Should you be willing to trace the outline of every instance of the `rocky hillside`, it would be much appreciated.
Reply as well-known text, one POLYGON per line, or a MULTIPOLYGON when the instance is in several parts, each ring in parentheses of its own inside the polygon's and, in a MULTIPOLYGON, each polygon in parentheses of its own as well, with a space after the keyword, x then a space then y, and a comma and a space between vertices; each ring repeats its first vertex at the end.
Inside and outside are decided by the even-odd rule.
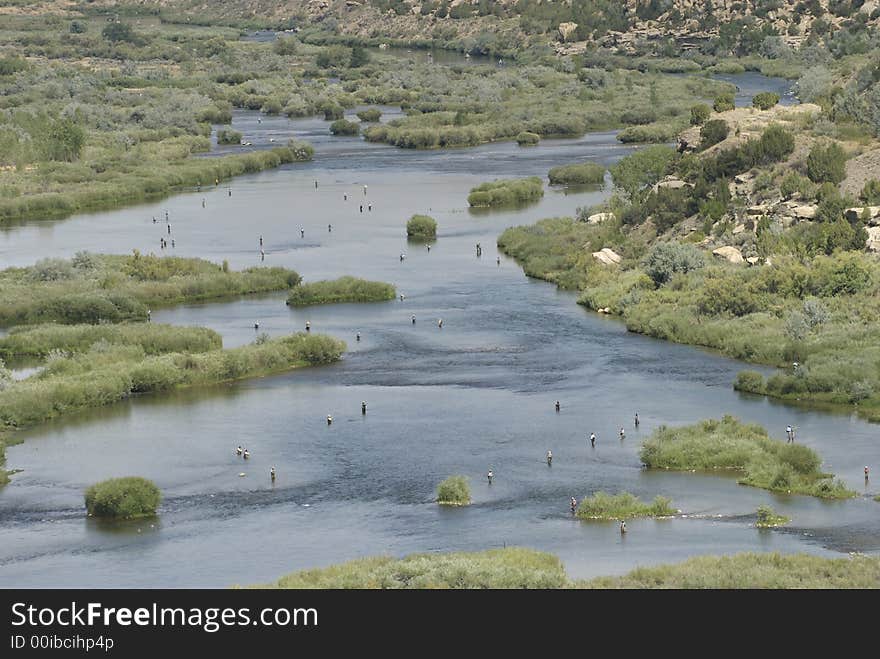
MULTIPOLYGON (((880 24, 880 0, 624 0, 438 0, 137 0, 128 3, 115 0, 44 0, 28 4, 43 10, 48 7, 69 10, 76 6, 91 8, 135 7, 163 12, 168 17, 193 21, 216 20, 274 28, 299 28, 318 25, 335 34, 366 39, 457 42, 478 52, 516 47, 525 42, 552 44, 561 52, 578 52, 592 42, 625 53, 648 52, 660 45, 688 49, 701 48, 710 42, 714 54, 754 54, 768 35, 780 37, 776 48, 796 46, 811 34, 826 35, 849 29, 859 30, 880 24)), ((14 3, 0 9, 0 13, 34 11, 26 5, 14 3)))

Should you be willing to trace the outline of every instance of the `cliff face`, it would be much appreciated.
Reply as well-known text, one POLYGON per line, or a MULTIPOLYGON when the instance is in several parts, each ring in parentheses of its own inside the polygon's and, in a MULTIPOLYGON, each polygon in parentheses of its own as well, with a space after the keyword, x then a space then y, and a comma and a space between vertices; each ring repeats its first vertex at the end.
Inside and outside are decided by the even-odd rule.
MULTIPOLYGON (((375 39, 419 39, 464 40, 490 35, 508 42, 529 40, 555 44, 561 52, 582 49, 587 42, 596 42, 628 53, 640 41, 672 38, 686 46, 689 39, 697 42, 717 36, 734 22, 742 19, 756 29, 773 28, 789 46, 796 46, 816 28, 825 33, 843 28, 852 20, 876 27, 880 24, 880 0, 623 0, 401 0, 125 0, 92 0, 85 4, 70 0, 41 0, 30 5, 69 11, 76 6, 108 8, 121 5, 158 9, 180 18, 250 21, 270 27, 324 24, 340 34, 375 39)), ((16 5, 0 9, 0 15, 7 11, 28 11, 16 5)))

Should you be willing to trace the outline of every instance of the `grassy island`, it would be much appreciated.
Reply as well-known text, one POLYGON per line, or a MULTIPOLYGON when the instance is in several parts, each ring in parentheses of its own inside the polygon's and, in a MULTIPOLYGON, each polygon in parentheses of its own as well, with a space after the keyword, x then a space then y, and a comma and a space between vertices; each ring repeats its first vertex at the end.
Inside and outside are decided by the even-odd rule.
POLYGON ((161 499, 161 493, 157 486, 149 480, 139 477, 124 477, 106 480, 91 486, 85 491, 85 504, 89 516, 118 519, 131 519, 154 516, 161 499))
POLYGON ((488 207, 513 205, 535 201, 544 195, 543 184, 539 177, 529 177, 520 179, 505 179, 484 183, 472 189, 468 197, 468 204, 473 207, 488 207))
POLYGON ((234 349, 199 352, 170 352, 149 356, 141 345, 117 345, 99 340, 87 351, 73 354, 61 353, 53 354, 38 374, 9 385, 0 392, 0 427, 22 428, 35 425, 52 418, 84 409, 116 403, 133 395, 157 392, 185 386, 206 385, 271 374, 299 367, 329 363, 338 360, 345 349, 345 343, 323 335, 300 333, 276 339, 260 336, 254 343, 234 349))
POLYGON ((670 500, 659 495, 650 503, 644 503, 631 493, 625 492, 615 495, 600 491, 588 498, 584 498, 577 507, 576 516, 582 519, 599 520, 616 520, 640 517, 666 517, 675 515, 678 511, 670 506, 670 500))
POLYGON ((854 497, 855 493, 847 488, 831 474, 820 472, 821 459, 813 450, 803 445, 770 439, 766 431, 759 425, 744 423, 730 416, 725 416, 720 420, 705 420, 693 425, 674 428, 661 427, 645 441, 640 451, 640 458, 647 467, 685 471, 726 470, 741 474, 738 483, 778 492, 798 494, 834 499, 854 497))
POLYGON ((548 176, 550 183, 554 185, 597 184, 603 183, 606 170, 605 167, 596 163, 587 162, 583 163, 577 163, 555 167, 549 170, 548 176))
POLYGON ((230 271, 226 264, 218 265, 201 259, 143 255, 136 251, 131 256, 103 255, 80 252, 70 260, 50 258, 24 268, 10 268, 0 271, 0 326, 54 322, 70 324, 109 322, 148 318, 147 310, 160 306, 223 298, 236 295, 284 290, 297 285, 301 279, 298 273, 284 268, 249 268, 240 272, 230 271))
POLYGON ((438 485, 437 492, 437 502, 442 505, 459 506, 469 505, 471 501, 470 487, 466 476, 456 475, 447 478, 438 485))
POLYGON ((364 280, 350 276, 346 276, 335 280, 325 280, 300 285, 292 289, 287 301, 288 306, 301 306, 336 303, 359 302, 377 302, 391 300, 396 297, 396 290, 393 285, 382 282, 364 280))
POLYGON ((436 237, 437 227, 437 221, 428 216, 416 214, 411 217, 406 226, 407 234, 408 238, 421 239, 431 239, 436 237))

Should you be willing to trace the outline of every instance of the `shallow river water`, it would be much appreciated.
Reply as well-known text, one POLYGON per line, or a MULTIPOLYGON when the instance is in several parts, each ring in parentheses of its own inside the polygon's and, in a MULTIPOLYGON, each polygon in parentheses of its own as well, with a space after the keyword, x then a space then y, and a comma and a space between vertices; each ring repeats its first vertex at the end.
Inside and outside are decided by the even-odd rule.
POLYGON ((863 495, 877 491, 862 480, 863 465, 880 465, 877 428, 851 416, 804 410, 733 392, 731 383, 744 364, 705 351, 629 334, 620 322, 588 312, 574 303, 577 296, 525 277, 517 263, 497 253, 494 241, 502 230, 599 202, 608 190, 571 192, 549 187, 540 203, 513 211, 473 213, 465 201, 470 186, 495 177, 545 175, 549 167, 583 157, 609 164, 630 151, 606 132, 572 140, 547 140, 532 149, 504 143, 446 152, 403 151, 350 138, 331 138, 325 121, 262 118, 242 112, 233 123, 255 146, 295 135, 315 143, 316 159, 131 208, 15 227, 0 232, 0 265, 23 265, 47 256, 69 256, 81 249, 124 254, 134 248, 158 253, 168 210, 177 255, 228 261, 235 268, 260 265, 259 236, 264 236, 265 264, 293 267, 308 281, 348 274, 395 283, 406 299, 386 303, 289 309, 279 294, 153 311, 154 321, 204 325, 220 331, 227 347, 251 342, 254 322, 273 336, 310 327, 346 340, 349 350, 339 364, 228 385, 141 398, 44 425, 7 451, 8 467, 21 470, 0 493, 0 587, 214 587, 265 582, 291 571, 382 553, 466 550, 521 545, 556 553, 574 578, 623 573, 637 566, 673 562, 696 555, 757 551, 805 552, 828 556, 880 550, 879 505, 866 496, 840 503, 785 496, 737 485, 732 476, 644 471, 638 459, 639 442, 660 424, 683 424, 728 413, 765 425, 781 442, 789 422, 798 428, 798 440, 818 450, 830 470, 863 495), (105 526, 84 517, 81 493, 92 482, 130 473, 152 478, 165 493, 158 521, 105 526), (669 496, 682 514, 671 520, 629 520, 625 539, 613 523, 579 523, 569 514, 568 501, 600 490, 669 496), (448 511, 433 503, 436 484, 451 473, 470 477, 474 505, 448 511), (412 213, 429 213, 439 221, 439 236, 430 249, 406 241, 404 223, 412 213), (792 518, 791 526, 773 532, 754 529, 754 510, 765 502, 792 518), (238 444, 251 450, 248 463, 233 455, 238 444), (543 460, 548 448, 555 454, 552 468, 543 460), (273 487, 267 475, 272 465, 279 475, 273 487), (591 431, 599 436, 595 449, 586 440, 591 431), (484 476, 490 467, 496 475, 491 487, 484 476))

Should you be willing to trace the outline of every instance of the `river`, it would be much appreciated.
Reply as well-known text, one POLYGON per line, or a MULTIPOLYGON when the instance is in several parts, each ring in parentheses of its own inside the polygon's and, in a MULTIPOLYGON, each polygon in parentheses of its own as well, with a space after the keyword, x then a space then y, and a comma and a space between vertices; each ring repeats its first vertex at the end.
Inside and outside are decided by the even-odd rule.
POLYGON ((504 228, 574 211, 605 198, 608 189, 570 193, 550 186, 541 202, 516 210, 475 213, 466 208, 469 187, 494 177, 544 175, 550 167, 583 157, 609 164, 631 151, 608 132, 521 148, 511 142, 450 151, 409 151, 326 134, 326 121, 262 118, 243 112, 232 124, 255 143, 277 133, 308 139, 316 145, 316 159, 135 207, 7 228, 0 233, 0 262, 5 267, 86 249, 98 252, 158 251, 168 210, 178 255, 229 261, 234 268, 261 265, 258 238, 264 236, 265 264, 293 267, 309 281, 348 274, 395 283, 406 299, 383 303, 289 309, 280 294, 152 311, 155 321, 209 326, 222 333, 226 347, 254 340, 253 322, 272 336, 310 327, 345 340, 350 348, 339 364, 228 385, 141 398, 77 415, 22 433, 23 443, 7 450, 7 467, 21 470, 0 493, 0 587, 221 587, 270 581, 287 572, 376 554, 468 550, 520 545, 556 553, 572 577, 620 574, 639 566, 673 562, 697 555, 757 551, 804 552, 827 556, 880 551, 879 505, 866 496, 836 503, 739 486, 730 476, 645 471, 637 458, 640 442, 661 424, 683 424, 728 413, 765 426, 782 442, 787 423, 798 428, 798 441, 818 450, 829 470, 859 492, 877 494, 862 481, 862 467, 880 464, 876 428, 850 415, 808 411, 732 391, 731 383, 744 364, 706 351, 629 334, 619 321, 588 312, 550 284, 526 278, 516 263, 496 252, 495 239, 504 228), (154 479, 165 494, 158 520, 107 526, 85 518, 81 494, 90 483, 124 474, 154 479), (682 515, 670 520, 631 520, 624 538, 613 524, 573 520, 567 502, 600 490, 669 496, 682 515), (433 502, 437 483, 452 473, 471 478, 474 505, 447 511, 433 502), (404 223, 412 213, 428 213, 439 221, 439 234, 431 249, 406 242, 404 223), (786 529, 756 531, 753 511, 765 502, 794 520, 786 529), (248 463, 233 455, 238 444, 251 450, 248 463), (543 460, 548 448, 555 454, 552 468, 543 460), (267 475, 272 465, 279 475, 273 487, 267 475), (594 450, 586 439, 591 431, 599 437, 594 450), (490 467, 496 476, 490 487, 484 476, 490 467))

